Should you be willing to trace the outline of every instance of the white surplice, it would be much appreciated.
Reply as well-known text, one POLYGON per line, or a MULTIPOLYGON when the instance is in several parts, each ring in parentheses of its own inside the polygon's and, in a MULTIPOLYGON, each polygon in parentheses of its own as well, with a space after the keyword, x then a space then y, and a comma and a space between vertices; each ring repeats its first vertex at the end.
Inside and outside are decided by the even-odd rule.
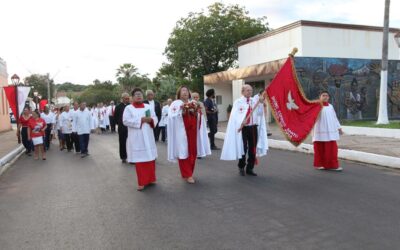
MULTIPOLYGON (((182 114, 182 108, 183 104, 184 104, 182 100, 175 100, 169 107, 167 124, 168 146, 168 160, 174 162, 178 159, 184 159, 188 158, 188 144, 187 137, 182 114)), ((198 114, 197 125, 197 157, 203 157, 207 155, 211 155, 211 151, 204 116, 198 114)))
MULTIPOLYGON (((250 99, 250 104, 248 104, 246 98, 242 96, 234 102, 231 112, 226 131, 221 156, 221 160, 236 160, 241 159, 243 154, 245 154, 242 136, 242 132, 238 131, 240 127, 246 116, 248 110, 251 104, 253 109, 258 101, 258 96, 250 99)), ((268 150, 268 144, 266 124, 263 104, 259 104, 251 117, 253 125, 257 125, 258 134, 256 152, 257 157, 260 157, 266 155, 268 150)))
POLYGON ((147 123, 142 123, 141 119, 146 116, 146 111, 150 109, 151 118, 153 119, 154 125, 157 124, 158 120, 155 113, 148 104, 144 104, 144 108, 136 108, 132 105, 128 105, 125 109, 123 115, 123 123, 128 129, 128 136, 126 144, 127 157, 127 161, 131 163, 140 162, 146 162, 154 160, 157 158, 157 148, 155 142, 153 128, 147 123))
POLYGON ((328 106, 324 106, 321 112, 319 117, 316 122, 313 129, 312 137, 312 141, 335 141, 339 140, 339 130, 341 127, 336 115, 335 111, 332 105, 330 103, 328 106))

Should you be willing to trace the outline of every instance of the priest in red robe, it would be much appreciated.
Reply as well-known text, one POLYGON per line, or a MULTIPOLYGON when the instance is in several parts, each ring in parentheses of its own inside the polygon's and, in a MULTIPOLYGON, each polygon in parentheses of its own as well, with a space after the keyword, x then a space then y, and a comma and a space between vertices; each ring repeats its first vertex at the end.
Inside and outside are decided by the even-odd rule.
POLYGON ((174 162, 178 160, 181 175, 187 182, 192 184, 196 182, 193 177, 193 174, 197 157, 203 157, 211 154, 206 125, 204 118, 204 116, 201 111, 201 106, 194 100, 190 100, 191 96, 188 88, 182 85, 177 92, 177 100, 171 103, 169 110, 168 117, 167 131, 168 137, 168 160, 174 162))
POLYGON ((146 185, 153 184, 156 182, 155 167, 155 160, 157 157, 157 148, 155 142, 153 131, 154 126, 158 122, 157 117, 153 109, 147 104, 143 104, 143 91, 139 88, 135 88, 132 92, 133 103, 124 109, 123 118, 123 123, 128 129, 128 136, 126 145, 127 153, 127 161, 130 163, 135 163, 138 183, 138 191, 142 191, 146 185))
POLYGON ((333 107, 329 102, 330 97, 328 91, 323 91, 320 95, 320 100, 323 104, 323 109, 322 109, 319 117, 314 126, 313 133, 314 157, 314 167, 319 170, 327 170, 342 171, 343 169, 339 166, 338 155, 338 151, 337 140, 339 140, 340 135, 343 134, 341 127, 336 115, 335 111, 333 107))

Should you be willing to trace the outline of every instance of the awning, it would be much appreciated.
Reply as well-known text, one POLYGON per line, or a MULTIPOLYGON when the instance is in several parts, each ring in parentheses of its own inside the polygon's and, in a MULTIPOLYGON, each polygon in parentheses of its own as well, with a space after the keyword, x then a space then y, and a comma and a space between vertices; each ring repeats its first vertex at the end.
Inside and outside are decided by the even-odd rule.
POLYGON ((279 70, 287 59, 281 59, 273 61, 264 63, 241 68, 225 71, 204 75, 203 79, 205 84, 218 84, 232 82, 230 81, 241 79, 255 78, 257 77, 271 75, 271 74, 275 75, 279 70))

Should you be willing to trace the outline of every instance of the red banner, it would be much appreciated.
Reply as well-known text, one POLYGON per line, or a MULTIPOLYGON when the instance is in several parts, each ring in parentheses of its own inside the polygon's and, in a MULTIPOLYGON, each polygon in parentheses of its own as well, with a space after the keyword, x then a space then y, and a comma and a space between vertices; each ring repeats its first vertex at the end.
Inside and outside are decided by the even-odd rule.
POLYGON ((48 103, 49 102, 45 99, 41 99, 43 100, 40 100, 39 105, 39 109, 40 111, 44 111, 45 107, 48 103))
POLYGON ((297 77, 296 71, 294 66, 293 57, 289 57, 266 90, 271 109, 275 119, 286 137, 293 145, 297 146, 303 142, 307 138, 315 123, 322 108, 322 104, 318 101, 310 101, 305 96, 300 83, 297 77))
POLYGON ((9 105, 13 113, 15 120, 18 121, 18 116, 16 98, 16 87, 14 86, 7 86, 3 88, 5 92, 9 105))

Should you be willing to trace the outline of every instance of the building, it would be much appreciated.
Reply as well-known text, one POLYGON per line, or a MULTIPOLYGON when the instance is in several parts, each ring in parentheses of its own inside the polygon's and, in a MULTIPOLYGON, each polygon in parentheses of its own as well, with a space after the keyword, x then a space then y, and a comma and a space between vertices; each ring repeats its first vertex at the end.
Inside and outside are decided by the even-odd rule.
MULTIPOLYGON (((3 89, 1 89, 0 97, 0 132, 6 131, 11 129, 11 126, 9 112, 9 107, 7 99, 5 93, 3 89)), ((8 80, 7 65, 5 61, 1 58, 0 59, 0 87, 8 86, 8 80)))
MULTIPOLYGON (((315 99, 321 90, 327 90, 331 95, 331 101, 335 108, 340 119, 376 119, 379 93, 381 59, 382 47, 382 27, 309 21, 302 20, 245 40, 238 43, 239 68, 222 72, 215 73, 204 76, 204 91, 212 87, 216 90, 221 120, 226 120, 227 116, 226 108, 237 98, 241 95, 241 86, 246 83, 252 85, 256 91, 263 89, 269 84, 294 47, 299 48, 295 58, 297 73, 308 99, 315 99)), ((390 118, 400 118, 400 29, 390 28, 389 35, 388 106, 390 118)))

